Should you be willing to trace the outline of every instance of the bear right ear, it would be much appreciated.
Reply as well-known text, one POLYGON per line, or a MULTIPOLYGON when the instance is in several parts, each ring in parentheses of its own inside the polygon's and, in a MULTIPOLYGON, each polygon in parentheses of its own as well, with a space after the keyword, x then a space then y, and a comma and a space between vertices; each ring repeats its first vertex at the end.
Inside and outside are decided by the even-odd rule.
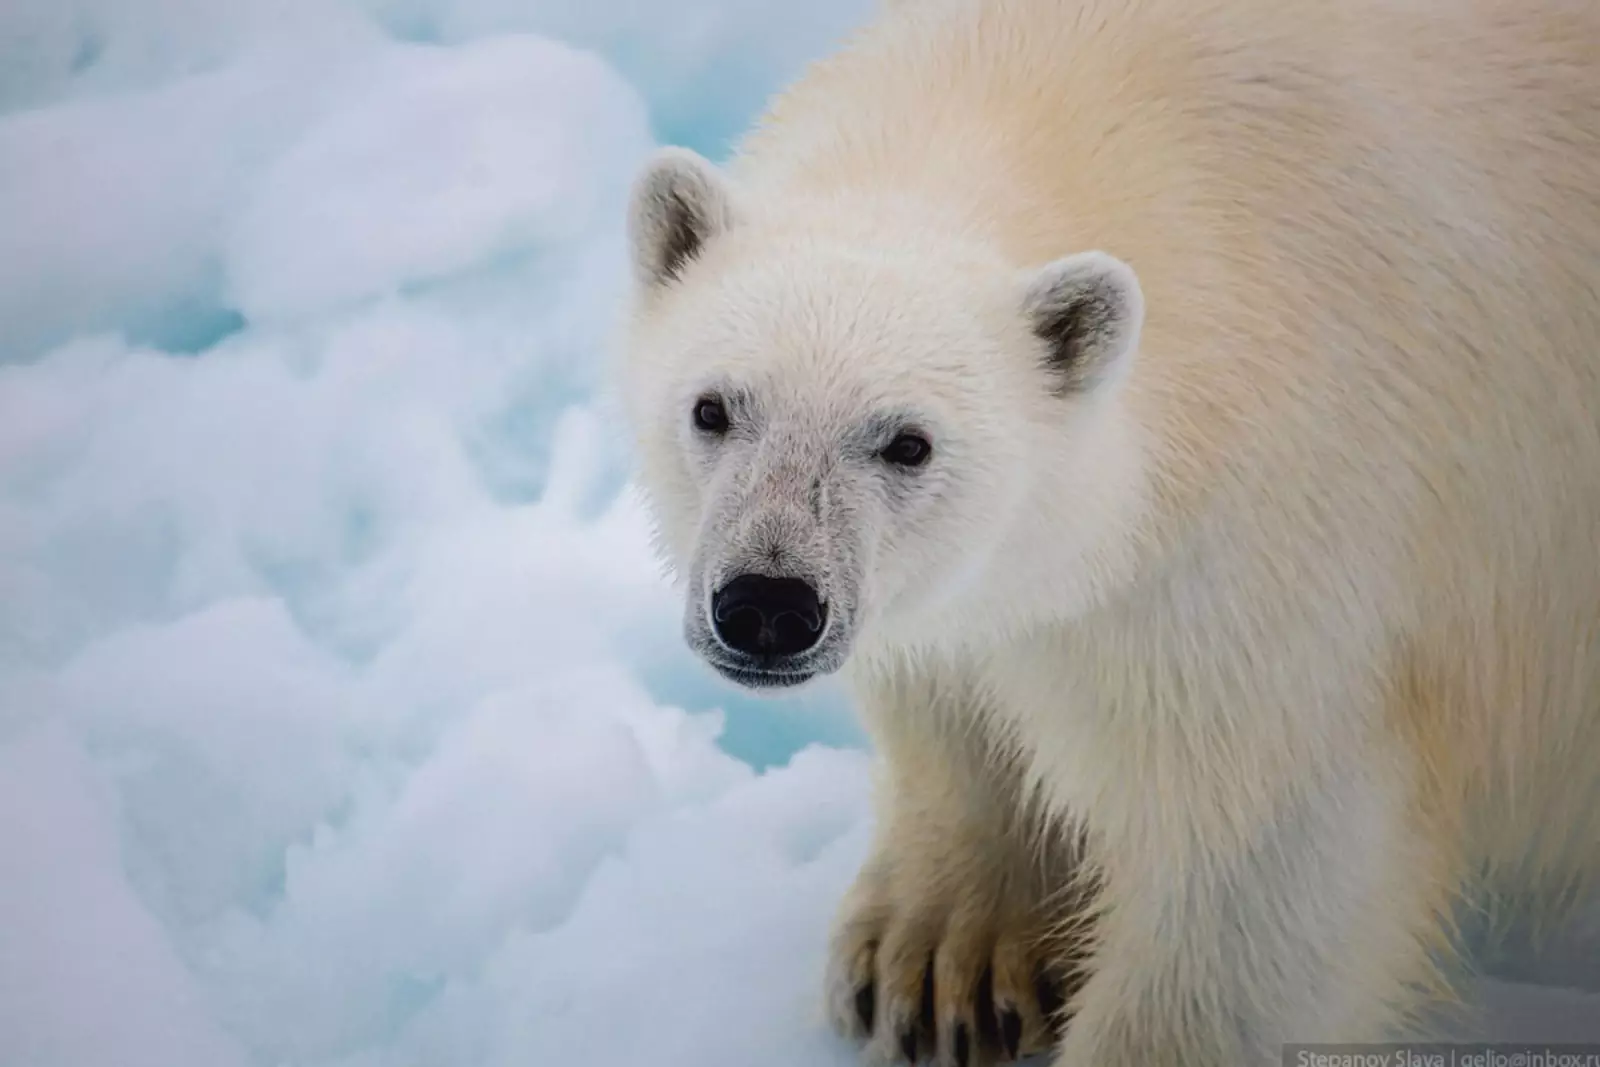
POLYGON ((647 289, 658 287, 678 277, 684 266, 701 252, 706 243, 732 226, 735 217, 729 183, 715 165, 690 149, 670 147, 659 150, 634 183, 628 221, 628 234, 636 280, 647 289))
POLYGON ((1034 334, 1045 345, 1045 362, 1056 377, 1056 391, 1063 396, 1087 392, 1115 383, 1129 367, 1138 344, 1144 317, 1143 291, 1133 269, 1120 260, 1099 250, 1064 256, 1027 277, 1024 310, 1034 334))

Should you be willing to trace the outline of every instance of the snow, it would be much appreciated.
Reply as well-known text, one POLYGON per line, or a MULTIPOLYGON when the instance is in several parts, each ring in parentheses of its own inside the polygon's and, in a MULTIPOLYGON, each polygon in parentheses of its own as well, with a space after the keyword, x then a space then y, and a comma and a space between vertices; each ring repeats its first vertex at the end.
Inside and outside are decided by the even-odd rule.
POLYGON ((663 139, 718 153, 769 92, 863 15, 870 0, 587 0, 11 0, 0 17, 0 731, 0 1063, 22 1067, 394 1067, 662 1063, 698 1067, 853 1063, 822 1024, 817 996, 825 925, 868 842, 868 759, 838 691, 757 700, 718 683, 681 647, 678 605, 653 556, 602 374, 622 281, 622 200, 636 164, 663 139))

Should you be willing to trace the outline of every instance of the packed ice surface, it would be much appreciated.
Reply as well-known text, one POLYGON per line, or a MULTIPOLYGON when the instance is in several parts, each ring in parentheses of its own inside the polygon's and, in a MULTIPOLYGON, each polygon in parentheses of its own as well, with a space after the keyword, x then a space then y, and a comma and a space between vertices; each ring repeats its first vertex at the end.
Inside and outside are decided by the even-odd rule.
POLYGON ((7 1067, 541 1067, 810 1065, 853 1061, 822 1025, 817 995, 825 922, 867 844, 867 758, 837 692, 755 701, 714 682, 680 645, 675 601, 652 555, 600 373, 620 284, 622 197, 636 164, 661 139, 718 153, 771 89, 865 13, 870 0, 349 0, 11 0, 0 9, 0 876, 0 1065, 7 1067))
POLYGON ((666 121, 713 154, 768 90, 858 15, 858 3, 813 5, 801 21, 778 4, 244 3, 25 0, 0 11, 0 737, 0 1063, 8 1067, 160 1067, 706 1063, 813 1063, 836 1053, 814 1015, 814 980, 827 913, 859 860, 867 820, 865 757, 836 693, 779 703, 748 699, 712 680, 681 648, 675 604, 626 481, 623 439, 599 386, 621 281, 623 193, 666 121), (692 126, 695 94, 708 104, 706 125, 692 126))

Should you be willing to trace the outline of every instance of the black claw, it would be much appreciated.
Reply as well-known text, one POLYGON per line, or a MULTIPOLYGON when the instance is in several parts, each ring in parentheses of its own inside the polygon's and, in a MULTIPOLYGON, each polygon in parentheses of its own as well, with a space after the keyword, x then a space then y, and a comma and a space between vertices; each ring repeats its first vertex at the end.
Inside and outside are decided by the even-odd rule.
POLYGON ((901 1051, 907 1063, 912 1064, 917 1063, 917 1035, 914 1025, 902 1033, 900 1040, 901 1051))
POLYGON ((993 981, 992 968, 986 967, 980 978, 975 998, 975 1011, 978 1043, 982 1046, 993 1047, 998 1045, 1001 1039, 998 1029, 998 1017, 993 994, 993 981))
POLYGON ((922 998, 920 1008, 920 1022, 925 1033, 936 1034, 934 970, 931 958, 925 968, 924 982, 922 988, 922 998))
POLYGON ((970 1055, 970 1039, 967 1025, 964 1021, 956 1024, 953 1041, 954 1053, 957 1067, 968 1067, 970 1055))
POLYGON ((1057 1022, 1057 1016, 1065 1002, 1061 987, 1049 976, 1042 973, 1036 977, 1035 988, 1041 1012, 1047 1021, 1053 1025, 1057 1022))
POLYGON ((870 981, 857 990, 854 1001, 858 1017, 865 1032, 870 1035, 872 1033, 875 1014, 875 985, 870 981))
POLYGON ((1022 1027, 1022 1018, 1019 1012, 1014 1008, 1008 1007, 1002 1013, 1000 1019, 1000 1026, 1003 1043, 1009 1059, 1016 1060, 1019 1054, 1021 1041, 1022 1027))

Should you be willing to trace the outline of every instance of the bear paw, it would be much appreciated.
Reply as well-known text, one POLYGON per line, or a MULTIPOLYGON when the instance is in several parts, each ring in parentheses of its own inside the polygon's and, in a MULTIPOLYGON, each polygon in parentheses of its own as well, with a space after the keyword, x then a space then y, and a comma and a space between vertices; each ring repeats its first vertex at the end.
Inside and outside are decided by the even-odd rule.
POLYGON ((1044 907, 1006 898, 1000 887, 1007 879, 996 872, 993 883, 954 891, 935 880, 892 885, 889 879, 864 872, 842 906, 831 945, 827 982, 828 1011, 836 1031, 865 1045, 866 1061, 876 1064, 935 1064, 939 1067, 979 1067, 1016 1060, 1051 1047, 1065 1028, 1061 1010, 1076 972, 1050 935, 1052 917, 1044 907))

